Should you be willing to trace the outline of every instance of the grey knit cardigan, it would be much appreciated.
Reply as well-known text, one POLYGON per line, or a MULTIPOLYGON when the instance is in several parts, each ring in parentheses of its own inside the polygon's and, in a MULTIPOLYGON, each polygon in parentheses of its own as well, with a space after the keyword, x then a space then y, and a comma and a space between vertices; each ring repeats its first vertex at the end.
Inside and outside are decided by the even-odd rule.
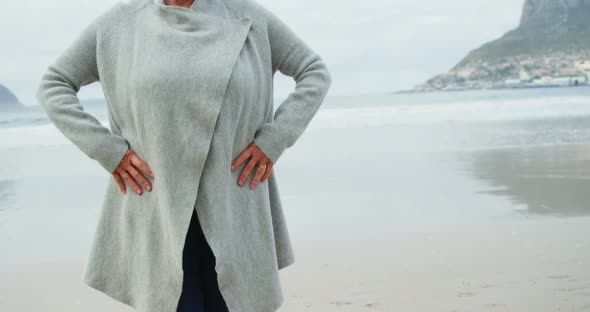
POLYGON ((120 302, 145 312, 175 312, 182 288, 182 252, 193 208, 197 213, 206 238, 215 256, 219 288, 231 312, 273 312, 284 302, 278 271, 292 264, 295 260, 280 200, 275 173, 281 154, 296 142, 320 107, 332 81, 324 60, 275 15, 253 0, 196 0, 190 8, 170 6, 159 0, 133 0, 119 2, 94 19, 47 69, 41 78, 36 97, 57 128, 86 155, 95 160, 109 173, 113 172, 129 147, 151 166, 155 176, 151 181, 153 189, 142 194, 120 192, 114 179, 110 176, 83 278, 86 284, 120 302), (275 165, 269 179, 252 189, 236 184, 244 164, 232 172, 230 164, 253 140, 275 165), (110 130, 81 107, 77 94, 81 87, 97 81, 101 84, 107 104, 110 130), (295 88, 275 111, 273 103, 273 76, 278 70, 296 81, 295 88))

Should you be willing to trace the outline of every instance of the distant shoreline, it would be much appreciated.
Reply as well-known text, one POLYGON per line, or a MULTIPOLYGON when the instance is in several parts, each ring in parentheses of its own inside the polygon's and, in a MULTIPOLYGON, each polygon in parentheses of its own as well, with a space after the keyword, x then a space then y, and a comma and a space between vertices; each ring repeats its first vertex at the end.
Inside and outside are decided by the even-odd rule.
POLYGON ((508 87, 501 87, 479 88, 458 88, 443 90, 445 89, 439 89, 427 91, 421 90, 402 90, 394 91, 393 94, 405 94, 416 93, 420 94, 427 93, 436 93, 457 92, 474 91, 497 90, 511 90, 534 89, 538 89, 571 88, 575 88, 590 87, 590 84, 583 84, 579 85, 569 85, 565 86, 555 85, 548 85, 538 86, 528 85, 508 87))

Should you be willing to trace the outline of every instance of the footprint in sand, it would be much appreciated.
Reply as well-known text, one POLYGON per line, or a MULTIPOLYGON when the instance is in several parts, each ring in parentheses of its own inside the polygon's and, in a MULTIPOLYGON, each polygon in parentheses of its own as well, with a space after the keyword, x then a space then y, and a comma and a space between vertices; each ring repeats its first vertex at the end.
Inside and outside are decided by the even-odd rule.
POLYGON ((477 295, 476 293, 472 292, 459 292, 458 294, 457 292, 457 297, 472 297, 477 295))
POLYGON ((562 279, 569 278, 569 276, 567 275, 551 275, 546 277, 549 279, 562 279))
POLYGON ((339 306, 346 305, 350 305, 353 303, 349 301, 333 301, 329 303, 332 304, 337 305, 339 306))
POLYGON ((375 302, 377 303, 370 303, 365 305, 366 307, 371 308, 376 308, 384 305, 381 303, 375 302))
POLYGON ((569 287, 569 288, 567 287, 559 288, 560 291, 568 292, 572 291, 581 290, 583 290, 587 288, 584 286, 581 286, 577 287, 569 287))

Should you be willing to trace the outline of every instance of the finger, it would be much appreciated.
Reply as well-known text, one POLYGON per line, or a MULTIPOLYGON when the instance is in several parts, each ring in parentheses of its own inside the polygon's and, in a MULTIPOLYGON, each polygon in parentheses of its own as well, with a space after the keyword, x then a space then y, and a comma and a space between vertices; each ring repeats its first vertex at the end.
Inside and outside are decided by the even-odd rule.
POLYGON ((256 165, 256 168, 254 176, 251 182, 250 183, 250 188, 253 189, 257 186, 259 182, 261 177, 265 172, 266 169, 265 168, 261 168, 261 165, 265 165, 264 164, 263 160, 256 165))
POLYGON ((265 182, 268 178, 271 172, 273 164, 269 161, 268 163, 267 161, 267 166, 264 174, 261 179, 261 182, 265 182))
POLYGON ((142 194, 141 193, 141 189, 130 174, 129 174, 127 170, 122 170, 121 174, 123 178, 138 195, 142 194))
POLYGON ((129 157, 130 161, 133 165, 144 173, 152 178, 152 179, 155 178, 153 172, 147 163, 134 153, 129 157))
POLYGON ((238 185, 241 186, 244 184, 247 178, 250 174, 254 167, 257 163, 259 161, 255 160, 257 159, 251 158, 243 169, 238 179, 238 185))
POLYGON ((251 145, 244 150, 232 161, 231 165, 231 169, 232 171, 239 167, 240 165, 252 155, 252 150, 251 145))
POLYGON ((122 179, 120 174, 116 171, 113 174, 115 180, 118 185, 121 192, 126 193, 126 189, 124 181, 122 179))
POLYGON ((128 171, 135 180, 141 185, 149 191, 151 191, 151 183, 144 177, 142 173, 141 173, 133 166, 129 166, 128 171))

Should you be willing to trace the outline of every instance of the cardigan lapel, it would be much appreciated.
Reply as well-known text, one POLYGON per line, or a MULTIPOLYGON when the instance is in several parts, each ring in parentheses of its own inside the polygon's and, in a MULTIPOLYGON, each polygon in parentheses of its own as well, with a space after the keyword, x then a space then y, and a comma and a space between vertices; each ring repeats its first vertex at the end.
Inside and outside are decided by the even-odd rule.
POLYGON ((146 0, 155 6, 156 13, 167 22, 169 26, 187 34, 186 40, 200 40, 199 38, 206 38, 216 37, 212 39, 205 39, 203 45, 199 47, 202 51, 195 52, 200 54, 207 53, 206 57, 211 59, 211 66, 219 72, 211 78, 218 81, 209 81, 209 86, 214 92, 214 96, 213 101, 216 105, 214 112, 216 117, 223 99, 230 77, 249 32, 252 22, 250 17, 234 17, 233 12, 229 11, 223 0, 196 0, 190 8, 166 5, 162 0, 146 0))

